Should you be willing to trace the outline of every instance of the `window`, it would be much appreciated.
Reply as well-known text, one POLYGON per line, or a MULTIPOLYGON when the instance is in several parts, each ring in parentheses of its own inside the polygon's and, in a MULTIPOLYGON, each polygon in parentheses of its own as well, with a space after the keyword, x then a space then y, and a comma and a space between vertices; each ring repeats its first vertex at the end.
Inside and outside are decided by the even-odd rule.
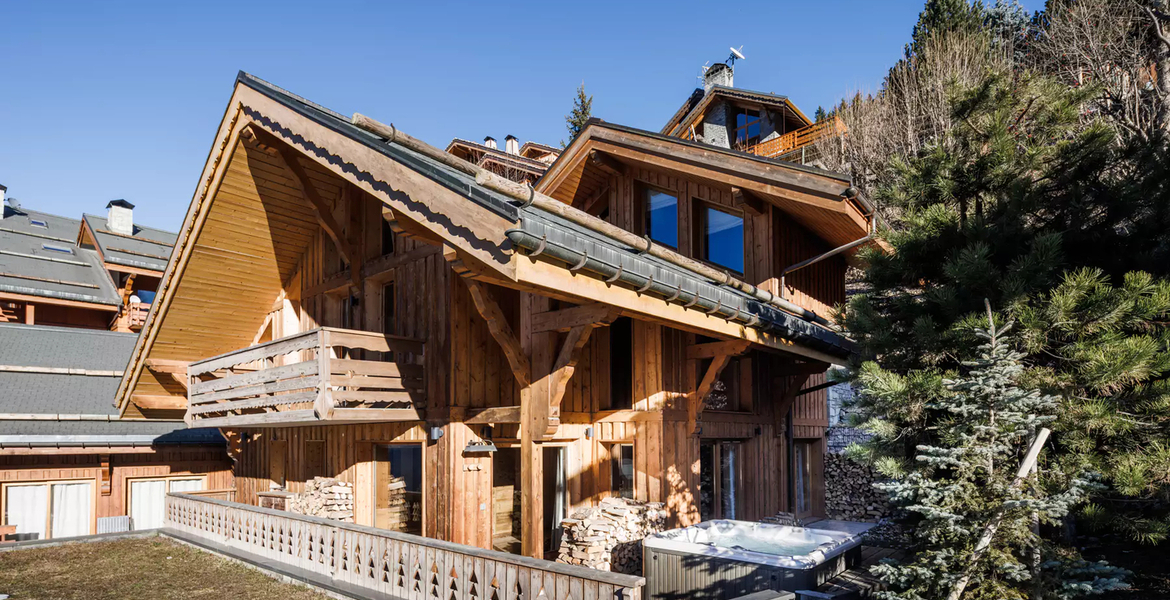
POLYGON ((381 251, 382 255, 394 254, 394 235, 389 223, 385 219, 381 219, 381 251))
POLYGON ((375 525, 379 528, 419 535, 422 533, 422 487, 423 477, 422 446, 413 444, 383 446, 377 447, 376 464, 376 505, 375 525))
POLYGON ((34 226, 47 229, 47 222, 43 220, 39 219, 30 219, 30 224, 34 226))
POLYGON ((654 189, 646 188, 643 193, 645 208, 645 234, 655 241, 673 248, 678 248, 678 202, 677 197, 654 189))
POLYGON ((204 490, 204 477, 178 477, 176 478, 139 479, 129 482, 129 512, 132 530, 156 529, 165 526, 165 497, 167 493, 183 493, 204 490))
POLYGON ((742 443, 734 441, 716 441, 700 443, 700 516, 702 520, 715 519, 734 519, 742 517, 742 506, 743 500, 741 474, 742 443))
POLYGON ((760 143, 761 131, 761 118, 760 111, 741 108, 734 108, 735 128, 735 143, 737 147, 750 146, 760 143))
POLYGON ((627 317, 618 318, 608 329, 610 352, 610 404, 608 408, 612 410, 629 409, 633 406, 633 321, 627 317))
POLYGON ((798 516, 811 514, 812 508, 813 448, 815 442, 807 441, 796 441, 793 445, 793 460, 794 464, 792 480, 795 502, 794 513, 798 516))
POLYGON ((3 501, 4 507, 3 524, 16 526, 16 534, 10 539, 21 541, 89 535, 92 529, 93 507, 93 481, 71 481, 67 482, 7 484, 3 488, 3 501))
POLYGON ((394 283, 388 283, 382 286, 382 333, 394 334, 395 329, 395 287, 394 283))
POLYGON ((51 244, 42 244, 43 249, 55 252, 72 255, 73 251, 71 248, 63 246, 51 244))
POLYGON ((744 273, 744 222, 742 217, 705 205, 697 203, 697 225, 699 248, 699 258, 727 268, 738 273, 744 273))
POLYGON ((634 448, 632 444, 613 444, 610 449, 611 475, 611 491, 613 495, 624 498, 634 499, 634 448))

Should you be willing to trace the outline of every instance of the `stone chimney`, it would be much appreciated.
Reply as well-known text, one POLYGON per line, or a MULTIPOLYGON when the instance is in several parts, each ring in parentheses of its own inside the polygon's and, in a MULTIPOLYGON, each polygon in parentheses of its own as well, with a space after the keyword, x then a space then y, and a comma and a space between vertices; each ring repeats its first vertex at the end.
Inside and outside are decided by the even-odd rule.
POLYGON ((519 143, 517 138, 512 135, 508 135, 505 139, 505 146, 507 154, 514 155, 519 155, 519 143))
POLYGON ((497 149, 497 144, 495 139, 490 136, 484 138, 483 145, 489 148, 493 149, 497 149))
POLYGON ((704 92, 709 92, 714 86, 733 87, 733 68, 725 63, 716 63, 708 68, 703 77, 704 81, 704 92))
POLYGON ((118 199, 109 202, 107 205, 108 212, 107 227, 111 232, 124 235, 134 235, 133 211, 134 205, 123 199, 118 199))

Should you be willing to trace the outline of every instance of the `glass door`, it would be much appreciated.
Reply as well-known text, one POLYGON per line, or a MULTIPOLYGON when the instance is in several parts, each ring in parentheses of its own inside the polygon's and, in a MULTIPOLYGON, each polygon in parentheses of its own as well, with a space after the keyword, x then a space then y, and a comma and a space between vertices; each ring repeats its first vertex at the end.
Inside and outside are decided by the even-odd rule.
POLYGON ((422 495, 423 470, 421 445, 412 444, 378 446, 376 453, 376 478, 375 527, 417 535, 422 535, 423 508, 422 495))
POLYGON ((700 443, 700 515, 702 520, 742 518, 742 443, 734 441, 712 441, 700 443))

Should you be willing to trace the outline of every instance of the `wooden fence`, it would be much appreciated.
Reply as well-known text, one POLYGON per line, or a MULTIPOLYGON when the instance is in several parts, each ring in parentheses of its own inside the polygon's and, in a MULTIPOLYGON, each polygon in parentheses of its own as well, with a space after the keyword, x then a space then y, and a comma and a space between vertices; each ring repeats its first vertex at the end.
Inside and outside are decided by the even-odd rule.
POLYGON ((401 533, 186 494, 171 493, 166 497, 166 526, 201 539, 376 592, 404 599, 512 600, 641 600, 644 578, 551 562, 401 533))

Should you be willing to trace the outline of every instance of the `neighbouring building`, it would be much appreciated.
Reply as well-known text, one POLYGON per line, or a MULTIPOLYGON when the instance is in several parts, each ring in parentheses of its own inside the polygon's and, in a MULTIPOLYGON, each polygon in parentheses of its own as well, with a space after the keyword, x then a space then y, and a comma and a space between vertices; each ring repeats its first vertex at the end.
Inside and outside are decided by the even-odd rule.
POLYGON ((725 63, 716 63, 703 72, 704 86, 695 90, 661 130, 662 134, 767 157, 805 164, 814 163, 816 156, 812 142, 828 135, 837 135, 845 130, 839 118, 833 117, 814 123, 787 96, 734 88, 734 67, 725 63))
MULTIPOLYGON (((844 299, 847 251, 831 252, 868 234, 872 211, 843 175, 673 136, 593 120, 535 181, 535 193, 452 146, 447 154, 358 114, 349 118, 241 72, 150 313, 116 393, 122 416, 184 416, 189 426, 220 428, 235 462, 235 499, 252 505, 272 487, 298 493, 313 476, 333 476, 353 485, 355 522, 485 548, 494 547, 539 557, 554 549, 560 522, 570 511, 614 495, 664 503, 674 524, 713 518, 758 519, 784 510, 808 517, 824 513, 824 433, 828 424, 825 370, 850 358, 854 346, 821 316, 844 299)), ((783 99, 775 118, 787 132, 809 123, 783 99)))
POLYGON ((495 139, 491 137, 485 137, 482 144, 458 138, 452 140, 445 150, 449 153, 498 175, 519 183, 535 183, 559 155, 560 150, 549 146, 533 142, 526 142, 521 146, 516 136, 508 135, 505 139, 505 150, 500 150, 495 139))
POLYGON ((181 419, 146 410, 158 420, 120 420, 113 397, 148 311, 174 242, 174 234, 134 224, 133 205, 121 199, 108 203, 108 216, 85 215, 80 221, 30 209, 11 198, 1 199, 0 240, 0 539, 40 539, 160 526, 165 492, 232 489, 231 467, 222 435, 213 429, 187 429, 181 419))

